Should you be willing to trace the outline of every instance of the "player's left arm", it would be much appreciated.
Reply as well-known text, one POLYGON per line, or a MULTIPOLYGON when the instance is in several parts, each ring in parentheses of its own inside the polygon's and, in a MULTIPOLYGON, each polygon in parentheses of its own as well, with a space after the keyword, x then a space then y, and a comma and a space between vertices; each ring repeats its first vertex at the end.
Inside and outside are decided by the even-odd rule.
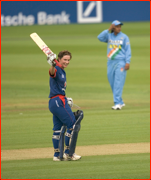
POLYGON ((70 107, 71 109, 73 106, 73 99, 68 97, 67 96, 67 100, 68 104, 70 107))
POLYGON ((131 50, 130 41, 128 37, 126 35, 125 42, 125 54, 126 58, 125 59, 126 61, 125 70, 129 70, 130 66, 131 54, 131 50))

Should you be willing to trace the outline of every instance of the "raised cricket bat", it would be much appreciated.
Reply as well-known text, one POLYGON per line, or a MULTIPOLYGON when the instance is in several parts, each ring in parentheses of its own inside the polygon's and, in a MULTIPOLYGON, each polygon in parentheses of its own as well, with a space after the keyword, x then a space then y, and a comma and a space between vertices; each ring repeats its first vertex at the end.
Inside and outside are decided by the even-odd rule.
POLYGON ((30 36, 32 39, 39 47, 45 54, 47 56, 51 54, 54 54, 51 50, 44 42, 39 36, 37 33, 33 33, 31 34, 30 35, 30 36))

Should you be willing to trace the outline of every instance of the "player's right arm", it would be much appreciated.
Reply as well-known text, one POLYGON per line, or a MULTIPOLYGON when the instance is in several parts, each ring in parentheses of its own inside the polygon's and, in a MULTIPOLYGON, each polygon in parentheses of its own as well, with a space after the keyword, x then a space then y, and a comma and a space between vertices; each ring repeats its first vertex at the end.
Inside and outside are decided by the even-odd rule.
POLYGON ((108 43, 106 42, 108 42, 109 32, 113 30, 115 27, 114 23, 113 25, 112 23, 109 28, 106 30, 105 30, 98 35, 97 38, 102 42, 108 43))
POLYGON ((115 24, 111 24, 108 30, 109 31, 110 31, 114 30, 115 26, 115 24))
POLYGON ((55 72, 55 67, 53 66, 51 66, 49 70, 49 72, 50 76, 54 76, 55 72))
POLYGON ((108 40, 108 36, 109 30, 104 30, 104 31, 100 33, 97 37, 101 42, 106 42, 107 44, 108 40))
POLYGON ((55 67, 56 65, 56 61, 55 63, 56 58, 56 54, 50 54, 49 56, 48 54, 47 61, 51 66, 49 70, 49 72, 50 76, 54 76, 56 71, 55 67))

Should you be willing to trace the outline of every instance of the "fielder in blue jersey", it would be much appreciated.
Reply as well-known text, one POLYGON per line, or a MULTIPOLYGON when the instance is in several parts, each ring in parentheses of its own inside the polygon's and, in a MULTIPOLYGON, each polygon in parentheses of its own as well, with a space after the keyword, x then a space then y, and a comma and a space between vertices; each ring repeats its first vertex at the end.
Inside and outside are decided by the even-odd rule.
MULTIPOLYGON (((53 115, 53 134, 52 138, 54 149, 54 154, 53 161, 60 161, 60 153, 59 144, 62 143, 64 153, 63 155, 63 159, 61 160, 78 160, 82 157, 78 155, 77 155, 73 152, 72 151, 74 151, 76 142, 73 142, 72 141, 76 141, 78 139, 73 138, 70 140, 70 139, 73 134, 74 134, 78 135, 74 131, 74 127, 77 122, 77 119, 81 121, 83 117, 79 114, 71 111, 71 109, 73 101, 72 98, 67 98, 65 92, 67 86, 66 77, 66 73, 64 69, 69 65, 71 57, 72 57, 71 53, 68 51, 62 51, 58 53, 58 58, 56 61, 56 54, 52 54, 48 57, 47 61, 51 66, 49 70, 50 80, 49 108, 50 111, 53 115), (60 143, 61 135, 64 139, 64 134, 62 135, 62 130, 66 125, 67 129, 66 133, 65 134, 65 142, 66 148, 64 152, 64 141, 60 143), (71 148, 71 155, 69 159, 70 147, 70 142, 71 140, 72 143, 71 148), (70 100, 70 104, 69 102, 68 100, 70 100)), ((76 112, 84 112, 79 110, 76 112)), ((78 126, 78 131, 79 129, 79 124, 78 126)))
POLYGON ((123 25, 124 24, 117 20, 116 20, 114 21, 113 21, 109 28, 110 29, 105 30, 98 35, 98 39, 102 42, 108 43, 107 44, 107 60, 108 58, 107 67, 107 74, 108 80, 110 84, 113 93, 114 105, 113 107, 112 105, 112 109, 116 110, 120 110, 121 108, 125 106, 125 103, 123 102, 122 95, 124 85, 126 77, 127 70, 130 68, 131 52, 130 42, 128 36, 125 34, 121 32, 121 25, 123 25), (111 30, 111 34, 110 32, 111 30))

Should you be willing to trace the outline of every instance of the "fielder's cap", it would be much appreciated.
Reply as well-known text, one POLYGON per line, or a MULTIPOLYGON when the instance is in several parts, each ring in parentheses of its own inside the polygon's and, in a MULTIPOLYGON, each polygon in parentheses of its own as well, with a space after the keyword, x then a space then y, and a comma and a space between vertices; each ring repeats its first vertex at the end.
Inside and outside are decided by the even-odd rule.
POLYGON ((123 25, 123 23, 117 20, 115 20, 111 23, 114 24, 115 24, 115 26, 119 25, 123 25))

